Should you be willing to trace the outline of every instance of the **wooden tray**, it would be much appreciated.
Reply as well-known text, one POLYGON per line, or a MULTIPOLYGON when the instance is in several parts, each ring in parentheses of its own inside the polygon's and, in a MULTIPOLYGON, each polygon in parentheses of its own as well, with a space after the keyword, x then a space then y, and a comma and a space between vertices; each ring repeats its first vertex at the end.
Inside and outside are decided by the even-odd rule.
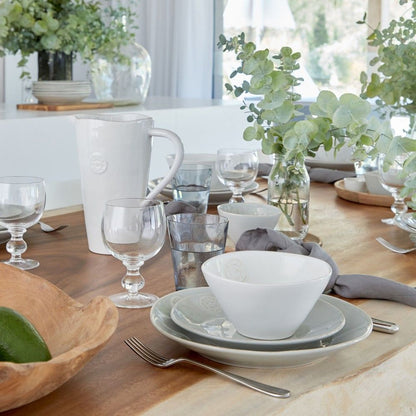
POLYGON ((393 196, 374 194, 363 192, 351 191, 346 189, 344 183, 343 179, 334 183, 335 189, 339 197, 346 200, 357 203, 368 205, 381 206, 385 207, 389 207, 393 204, 394 200, 393 196))
POLYGON ((18 104, 17 107, 18 110, 46 111, 73 111, 91 109, 109 108, 113 107, 113 103, 86 103, 88 102, 82 103, 83 102, 75 104, 57 104, 53 105, 41 104, 18 104))

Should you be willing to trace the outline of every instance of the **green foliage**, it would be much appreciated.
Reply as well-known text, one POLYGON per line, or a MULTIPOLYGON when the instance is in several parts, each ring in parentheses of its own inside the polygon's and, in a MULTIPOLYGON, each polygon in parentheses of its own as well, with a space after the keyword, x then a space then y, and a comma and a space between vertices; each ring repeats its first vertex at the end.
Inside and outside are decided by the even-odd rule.
MULTIPOLYGON (((365 73, 361 73, 362 93, 363 98, 377 98, 376 103, 379 107, 383 115, 400 114, 414 114, 416 110, 416 67, 415 63, 416 51, 416 1, 412 0, 411 5, 411 17, 406 19, 402 17, 398 20, 392 20, 387 28, 381 30, 377 28, 368 36, 368 44, 377 48, 377 56, 370 61, 371 66, 377 67, 378 73, 373 73, 369 80, 365 73)), ((366 16, 358 23, 366 23, 366 16)), ((402 0, 400 4, 407 4, 408 0, 402 0)))
MULTIPOLYGON (((404 194, 412 197, 411 207, 416 208, 416 143, 414 139, 416 104, 416 43, 412 40, 416 35, 416 0, 412 0, 412 19, 400 19, 397 23, 392 22, 386 31, 375 31, 370 38, 371 44, 379 46, 379 56, 373 60, 372 64, 382 64, 379 68, 380 74, 374 73, 370 79, 363 73, 360 78, 363 85, 362 97, 347 92, 338 98, 331 91, 321 91, 316 101, 310 105, 310 115, 299 121, 302 107, 299 103, 300 97, 293 89, 303 80, 292 74, 299 66, 300 54, 287 47, 281 48, 279 55, 271 56, 268 50, 257 50, 254 43, 245 41, 244 33, 228 39, 221 35, 217 46, 225 52, 234 52, 240 65, 231 75, 231 79, 243 77, 242 81, 233 85, 227 84, 226 89, 237 97, 246 94, 258 95, 262 99, 255 104, 245 102, 240 108, 248 113, 247 120, 250 124, 244 131, 244 140, 261 140, 263 153, 282 155, 286 160, 302 162, 306 156, 314 156, 321 145, 327 151, 333 149, 338 150, 345 145, 352 146, 354 150, 353 156, 354 160, 363 160, 369 156, 374 157, 381 153, 386 154, 385 169, 389 166, 397 156, 405 153, 409 155, 404 164, 404 174, 406 178, 404 194), (411 129, 409 136, 394 136, 389 121, 370 116, 371 106, 366 99, 370 97, 378 97, 377 105, 390 115, 396 111, 409 116, 411 129)), ((402 4, 409 0, 401 0, 402 4)))
MULTIPOLYGON (((409 130, 406 135, 390 137, 382 135, 377 144, 378 152, 386 154, 386 168, 398 154, 409 153, 408 157, 404 164, 404 174, 407 179, 404 194, 412 196, 412 201, 409 205, 416 209, 416 142, 415 138, 416 88, 416 0, 400 0, 400 5, 410 5, 410 18, 401 17, 397 20, 392 20, 386 29, 374 29, 368 38, 368 44, 377 48, 377 56, 371 60, 370 65, 375 67, 377 72, 372 73, 370 78, 363 72, 360 77, 363 98, 374 98, 380 114, 389 121, 391 117, 396 115, 407 116, 409 120, 409 130)), ((357 24, 366 24, 366 14, 357 24)))
MULTIPOLYGON (((120 47, 126 44, 134 38, 134 34, 125 29, 133 24, 134 14, 129 8, 121 7, 105 7, 98 1, 76 0, 0 0, 0 57, 8 53, 15 54, 20 52, 22 57, 18 65, 24 67, 30 54, 40 51, 59 51, 69 54, 79 53, 84 61, 91 61, 96 53, 115 60, 127 59, 119 53, 120 47)), ((27 75, 24 71, 22 76, 27 75)))
POLYGON ((310 107, 310 114, 306 119, 298 120, 303 106, 299 104, 300 96, 293 89, 303 80, 294 76, 294 71, 299 68, 300 53, 294 51, 289 47, 283 47, 277 55, 271 56, 268 50, 257 50, 254 43, 246 42, 244 34, 227 39, 221 34, 218 45, 225 51, 235 53, 240 65, 231 75, 231 79, 243 77, 242 81, 234 85, 229 84, 225 87, 237 97, 243 94, 259 95, 261 99, 257 103, 243 104, 241 109, 248 112, 247 120, 251 125, 244 130, 244 140, 257 140, 262 142, 263 153, 284 155, 285 159, 303 161, 306 156, 314 156, 321 145, 326 149, 339 149, 346 143, 356 149, 356 156, 362 158, 364 146, 372 146, 378 139, 381 130, 375 120, 371 121, 373 128, 369 129, 371 106, 364 99, 352 94, 344 94, 338 99, 331 91, 322 91, 315 102, 310 107))

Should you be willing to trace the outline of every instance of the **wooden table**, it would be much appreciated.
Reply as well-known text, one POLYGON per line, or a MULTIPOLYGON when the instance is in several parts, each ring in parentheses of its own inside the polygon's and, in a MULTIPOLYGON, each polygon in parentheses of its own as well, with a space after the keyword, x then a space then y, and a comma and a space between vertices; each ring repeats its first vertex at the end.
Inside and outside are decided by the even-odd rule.
MULTIPOLYGON (((28 405, 3 413, 7 415, 170 415, 371 415, 414 414, 416 407, 416 324, 416 309, 393 302, 377 300, 353 300, 354 304, 364 309, 369 315, 393 321, 400 325, 400 330, 395 336, 373 332, 366 340, 332 355, 323 361, 298 368, 251 369, 232 367, 211 362, 165 338, 154 329, 149 319, 149 310, 119 310, 119 325, 109 343, 74 377, 60 388, 43 398, 28 405), (275 399, 250 390, 200 369, 183 365, 164 370, 153 367, 137 358, 124 344, 123 339, 137 335, 150 346, 166 355, 176 356, 184 354, 260 381, 288 388, 293 393, 290 399, 275 399)), ((342 273, 365 273, 393 279, 414 286, 416 282, 415 268, 416 258, 414 254, 400 255, 387 251, 374 240, 378 235, 404 246, 409 244, 407 233, 381 223, 379 219, 393 215, 388 208, 361 205, 345 201, 337 197, 333 186, 324 184, 312 184, 310 232, 320 237, 326 250, 337 263, 342 273)), ((109 256, 94 254, 88 251, 82 211, 49 218, 47 222, 53 225, 67 223, 70 227, 60 232, 48 234, 40 232, 36 225, 26 235, 29 246, 26 256, 38 259, 41 265, 32 272, 47 279, 80 302, 86 303, 97 295, 109 295, 120 291, 120 279, 124 269, 120 262, 109 256)), ((161 252, 143 267, 147 291, 162 296, 174 290, 174 286, 169 248, 166 243, 161 252)), ((0 250, 0 260, 8 257, 3 245, 0 250)), ((250 196, 252 200, 261 201, 260 197, 250 196)))

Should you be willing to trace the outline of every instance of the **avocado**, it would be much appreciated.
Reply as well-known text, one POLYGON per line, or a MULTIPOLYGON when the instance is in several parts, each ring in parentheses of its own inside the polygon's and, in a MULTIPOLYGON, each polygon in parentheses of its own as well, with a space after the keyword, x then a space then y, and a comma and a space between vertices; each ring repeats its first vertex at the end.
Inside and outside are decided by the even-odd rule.
POLYGON ((26 318, 16 311, 10 308, 4 307, 0 307, 0 361, 9 361, 17 363, 23 363, 41 361, 48 361, 52 357, 45 341, 36 329, 26 318))

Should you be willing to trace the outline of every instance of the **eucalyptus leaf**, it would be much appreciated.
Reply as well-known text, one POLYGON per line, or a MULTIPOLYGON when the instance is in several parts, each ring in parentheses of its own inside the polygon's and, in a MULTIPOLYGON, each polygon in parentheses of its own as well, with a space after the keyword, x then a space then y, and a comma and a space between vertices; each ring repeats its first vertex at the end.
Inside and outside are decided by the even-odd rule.
POLYGON ((249 141, 255 140, 257 137, 257 129, 256 131, 255 127, 249 126, 244 130, 243 135, 244 140, 249 141))

